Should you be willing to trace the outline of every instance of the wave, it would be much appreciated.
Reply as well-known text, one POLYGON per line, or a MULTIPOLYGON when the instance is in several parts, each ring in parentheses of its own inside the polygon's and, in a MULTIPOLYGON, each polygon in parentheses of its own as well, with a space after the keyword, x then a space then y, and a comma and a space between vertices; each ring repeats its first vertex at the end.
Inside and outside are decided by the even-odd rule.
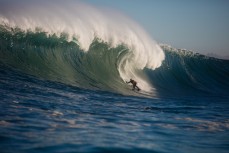
MULTIPOLYGON (((135 79, 140 87, 147 95, 156 96, 171 94, 178 95, 197 93, 208 93, 227 94, 229 82, 228 78, 229 74, 229 61, 212 58, 189 51, 178 50, 170 47, 160 46, 146 34, 146 33, 137 23, 118 13, 105 10, 98 10, 91 6, 77 2, 76 5, 65 4, 63 7, 59 1, 55 5, 51 5, 47 2, 35 2, 41 5, 20 2, 19 9, 9 9, 4 11, 0 11, 0 63, 13 67, 25 73, 33 75, 43 79, 60 82, 83 88, 97 89, 116 92, 124 94, 136 94, 130 91, 131 87, 127 86, 125 82, 131 78, 135 79)), ((6 7, 8 9, 11 5, 6 7)))
MULTIPOLYGON (((75 50, 80 50, 84 52, 91 52, 91 48, 95 45, 94 41, 98 40, 103 43, 107 44, 107 48, 115 48, 121 46, 125 46, 128 48, 127 52, 118 63, 117 68, 119 75, 123 81, 128 80, 131 78, 138 80, 144 90, 150 91, 152 87, 139 75, 138 71, 145 68, 154 69, 160 66, 164 58, 164 53, 158 44, 148 36, 144 30, 136 23, 123 15, 113 11, 99 10, 87 4, 76 2, 74 3, 66 2, 64 6, 60 1, 55 2, 55 4, 47 2, 23 2, 23 1, 18 4, 19 6, 12 6, 7 3, 5 7, 10 9, 1 12, 0 19, 3 29, 10 29, 9 27, 13 28, 13 30, 8 30, 16 37, 14 33, 15 29, 20 29, 24 33, 40 33, 44 32, 48 37, 43 39, 49 39, 48 42, 54 39, 48 36, 54 35, 59 38, 65 37, 68 42, 75 42, 79 47, 75 50), (15 9, 14 7, 19 8, 21 9, 15 9)), ((63 48, 62 49, 65 53, 67 49, 63 48)), ((118 54, 123 55, 120 50, 118 54)), ((37 43, 31 45, 36 45, 37 43)))

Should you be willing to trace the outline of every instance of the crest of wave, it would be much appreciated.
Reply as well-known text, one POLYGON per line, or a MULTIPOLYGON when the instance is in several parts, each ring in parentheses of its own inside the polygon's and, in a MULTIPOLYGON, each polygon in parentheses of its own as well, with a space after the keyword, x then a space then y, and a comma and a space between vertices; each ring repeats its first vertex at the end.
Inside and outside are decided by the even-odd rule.
POLYGON ((41 1, 38 2, 34 1, 21 1, 18 3, 5 3, 4 9, 1 9, 0 13, 0 18, 1 24, 6 24, 12 27, 18 27, 24 30, 28 30, 29 29, 33 31, 38 27, 50 34, 56 33, 55 34, 59 35, 63 32, 68 33, 69 38, 77 37, 80 47, 85 51, 87 51, 92 41, 97 37, 103 41, 108 42, 113 47, 124 43, 129 49, 129 53, 125 55, 119 64, 118 69, 120 75, 123 80, 128 80, 132 78, 137 80, 143 89, 148 91, 153 88, 137 74, 137 71, 145 68, 154 69, 160 66, 164 58, 164 53, 158 44, 150 38, 142 28, 136 23, 127 17, 117 12, 102 8, 99 9, 87 4, 81 2, 65 1, 53 1, 49 2, 41 1))

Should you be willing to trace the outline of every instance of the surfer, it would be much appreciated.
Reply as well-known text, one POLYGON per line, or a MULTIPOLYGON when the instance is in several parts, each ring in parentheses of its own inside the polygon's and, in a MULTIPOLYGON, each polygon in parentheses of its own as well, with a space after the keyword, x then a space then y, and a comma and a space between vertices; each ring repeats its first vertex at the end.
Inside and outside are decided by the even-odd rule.
POLYGON ((129 80, 131 81, 125 83, 132 83, 133 87, 132 91, 133 90, 137 89, 139 92, 140 88, 137 86, 137 82, 135 80, 131 79, 129 80))

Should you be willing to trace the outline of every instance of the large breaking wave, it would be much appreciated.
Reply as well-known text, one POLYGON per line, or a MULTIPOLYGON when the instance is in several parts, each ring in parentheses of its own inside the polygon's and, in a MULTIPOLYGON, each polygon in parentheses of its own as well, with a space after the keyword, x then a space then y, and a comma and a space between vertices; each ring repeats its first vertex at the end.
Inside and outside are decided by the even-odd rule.
POLYGON ((73 4, 68 3, 63 6, 59 1, 54 4, 46 2, 36 2, 36 4, 27 2, 20 2, 16 9, 12 9, 16 6, 7 6, 7 8, 12 7, 10 11, 4 10, 0 11, 0 20, 1 24, 0 31, 0 63, 13 67, 25 73, 33 75, 41 78, 73 85, 82 88, 86 88, 112 91, 125 94, 134 94, 124 82, 132 78, 136 80, 141 88, 149 94, 155 96, 166 94, 175 94, 208 93, 227 93, 228 89, 229 63, 227 60, 222 60, 211 58, 188 51, 180 51, 163 46, 163 50, 156 42, 152 40, 140 26, 126 17, 118 13, 105 10, 99 10, 91 6, 77 2, 73 4))
MULTIPOLYGON (((117 65, 117 69, 122 80, 127 80, 131 78, 138 80, 138 82, 142 84, 142 88, 149 91, 151 88, 142 76, 139 76, 137 72, 145 68, 154 69, 160 66, 164 58, 164 53, 157 43, 152 40, 137 23, 118 13, 113 11, 99 10, 91 6, 78 2, 73 4, 67 2, 62 6, 60 0, 54 3, 44 2, 33 2, 19 3, 18 9, 12 9, 9 11, 2 11, 0 18, 1 23, 11 27, 17 27, 24 31, 30 30, 36 33, 36 29, 39 28, 48 35, 56 34, 59 37, 63 33, 68 34, 67 41, 75 41, 79 46, 78 50, 80 49, 85 52, 90 52, 90 47, 92 46, 92 42, 96 39, 100 41, 108 44, 108 48, 114 48, 120 45, 126 46, 128 49, 128 53, 124 55, 117 65)), ((64 47, 62 52, 65 52, 64 47)))

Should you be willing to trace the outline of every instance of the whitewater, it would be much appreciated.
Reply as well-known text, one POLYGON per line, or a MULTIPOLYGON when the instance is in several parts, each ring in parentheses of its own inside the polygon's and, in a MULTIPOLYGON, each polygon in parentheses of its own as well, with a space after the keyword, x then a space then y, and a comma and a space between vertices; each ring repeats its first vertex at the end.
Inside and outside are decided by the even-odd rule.
POLYGON ((23 1, 10 3, 14 1, 2 1, 0 8, 0 124, 0 152, 125 152, 158 152, 163 153, 178 152, 206 152, 211 153, 228 151, 229 119, 228 113, 229 109, 229 60, 218 59, 190 51, 176 48, 166 45, 160 45, 148 35, 146 31, 137 23, 123 14, 108 8, 100 8, 81 2, 68 1, 64 3, 60 1, 51 2, 39 1, 23 1), (132 85, 125 83, 131 78, 137 81, 141 91, 132 91, 132 85))

